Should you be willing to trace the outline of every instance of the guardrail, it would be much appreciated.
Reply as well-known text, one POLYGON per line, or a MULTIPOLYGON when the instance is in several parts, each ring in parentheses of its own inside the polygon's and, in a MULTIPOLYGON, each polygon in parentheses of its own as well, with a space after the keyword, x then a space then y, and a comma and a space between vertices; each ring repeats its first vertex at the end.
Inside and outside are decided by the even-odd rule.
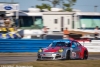
MULTIPOLYGON (((39 48, 40 49, 42 47, 46 47, 54 40, 40 40, 36 39, 38 40, 34 39, 36 40, 32 39, 4 39, 6 40, 1 39, 0 42, 0 53, 6 52, 7 53, 23 52, 37 52, 39 48)), ((95 42, 93 41, 91 42, 83 42, 85 43, 81 42, 80 43, 86 47, 88 47, 86 48, 90 51, 88 52, 100 52, 100 41, 96 42, 95 40, 95 42)))
POLYGON ((8 53, 17 52, 37 52, 40 47, 45 47, 49 45, 53 40, 40 40, 26 39, 7 39, 5 40, 0 40, 0 52, 10 52, 8 53))

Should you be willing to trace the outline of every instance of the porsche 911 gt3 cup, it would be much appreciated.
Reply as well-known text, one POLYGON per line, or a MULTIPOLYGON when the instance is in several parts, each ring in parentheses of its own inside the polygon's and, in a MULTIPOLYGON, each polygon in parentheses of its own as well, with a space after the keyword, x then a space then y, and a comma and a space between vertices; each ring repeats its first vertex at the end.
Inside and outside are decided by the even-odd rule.
POLYGON ((88 51, 86 47, 82 46, 79 42, 72 40, 56 40, 52 42, 47 48, 43 48, 39 49, 38 53, 37 54, 37 60, 56 60, 67 59, 65 60, 74 59, 87 59, 88 57, 88 51))

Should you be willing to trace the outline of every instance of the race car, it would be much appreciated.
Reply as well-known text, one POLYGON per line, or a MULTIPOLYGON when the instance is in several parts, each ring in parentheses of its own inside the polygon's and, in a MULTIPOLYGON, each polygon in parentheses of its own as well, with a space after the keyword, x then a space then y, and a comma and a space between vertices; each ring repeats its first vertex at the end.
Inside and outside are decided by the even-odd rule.
POLYGON ((87 48, 82 45, 78 42, 74 40, 70 40, 68 39, 66 40, 56 40, 51 43, 48 47, 39 49, 38 53, 37 54, 37 60, 63 60, 78 59, 88 59, 88 52, 87 48))

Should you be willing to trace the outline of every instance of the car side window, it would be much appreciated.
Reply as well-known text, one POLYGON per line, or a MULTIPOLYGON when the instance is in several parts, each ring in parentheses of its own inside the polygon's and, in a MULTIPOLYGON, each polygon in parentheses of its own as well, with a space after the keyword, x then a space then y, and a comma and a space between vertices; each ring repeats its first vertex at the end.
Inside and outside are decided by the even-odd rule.
POLYGON ((77 44, 77 46, 81 46, 82 45, 78 42, 76 42, 77 44))
POLYGON ((66 43, 66 46, 69 47, 71 46, 71 43, 66 43))
POLYGON ((62 46, 60 47, 66 46, 65 42, 57 42, 56 46, 62 46))
POLYGON ((72 48, 74 48, 78 46, 79 45, 75 42, 72 42, 72 48))

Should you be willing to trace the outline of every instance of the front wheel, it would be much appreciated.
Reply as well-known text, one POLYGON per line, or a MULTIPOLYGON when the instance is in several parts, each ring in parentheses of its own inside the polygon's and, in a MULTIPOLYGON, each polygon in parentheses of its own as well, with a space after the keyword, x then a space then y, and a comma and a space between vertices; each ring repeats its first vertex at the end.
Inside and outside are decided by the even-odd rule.
POLYGON ((66 60, 70 60, 70 52, 69 50, 66 54, 66 60))

